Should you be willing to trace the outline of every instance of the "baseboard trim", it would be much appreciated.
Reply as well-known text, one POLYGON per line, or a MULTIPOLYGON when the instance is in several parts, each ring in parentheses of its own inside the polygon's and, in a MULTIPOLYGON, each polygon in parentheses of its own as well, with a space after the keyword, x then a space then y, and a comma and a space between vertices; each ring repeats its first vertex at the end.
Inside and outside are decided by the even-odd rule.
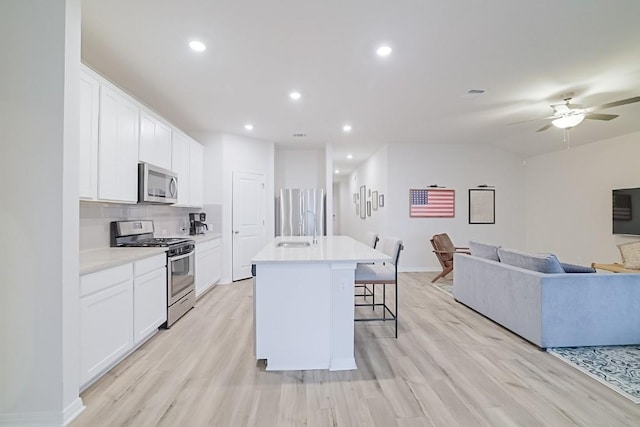
POLYGON ((439 272, 442 270, 440 269, 435 269, 432 267, 398 267, 398 272, 439 272))
POLYGON ((82 399, 79 396, 76 400, 66 407, 63 413, 63 425, 66 426, 68 425, 83 412, 86 408, 83 403, 82 399))

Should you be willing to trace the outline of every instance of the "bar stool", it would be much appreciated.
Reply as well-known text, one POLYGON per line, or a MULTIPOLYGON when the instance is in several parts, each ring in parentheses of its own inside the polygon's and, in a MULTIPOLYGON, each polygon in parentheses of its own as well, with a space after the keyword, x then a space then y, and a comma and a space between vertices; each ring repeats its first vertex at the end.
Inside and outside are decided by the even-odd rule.
POLYGON ((355 303, 355 307, 367 307, 371 306, 374 311, 376 307, 382 307, 382 317, 368 317, 354 318, 355 321, 385 321, 389 320, 395 322, 395 339, 398 335, 398 326, 397 322, 398 306, 397 266, 399 261, 400 252, 404 249, 402 240, 391 238, 384 238, 382 241, 382 252, 392 257, 392 261, 381 264, 358 264, 355 273, 355 285, 372 285, 372 293, 373 299, 371 303, 366 302, 362 303, 355 303), (395 287, 395 298, 393 310, 387 305, 386 298, 386 285, 391 285, 395 287), (378 304, 375 300, 375 286, 380 284, 382 285, 382 302, 378 304))
MULTIPOLYGON (((369 295, 375 299, 375 287, 371 289, 365 284, 356 284, 355 287, 357 289, 362 289, 362 293, 358 294, 356 292, 355 297, 363 297, 365 301, 369 295)), ((379 240, 378 234, 373 232, 367 232, 367 238, 366 243, 370 246, 375 249, 379 240)), ((372 310, 375 309, 372 305, 372 310)))

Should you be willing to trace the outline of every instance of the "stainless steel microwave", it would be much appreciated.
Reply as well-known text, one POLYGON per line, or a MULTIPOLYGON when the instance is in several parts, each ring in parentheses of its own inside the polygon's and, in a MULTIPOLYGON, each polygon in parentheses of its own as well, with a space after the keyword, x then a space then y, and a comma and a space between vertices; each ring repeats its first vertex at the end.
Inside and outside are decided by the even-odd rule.
POLYGON ((178 192, 177 179, 177 174, 171 171, 146 163, 138 163, 138 203, 149 203, 172 204, 177 203, 178 192))

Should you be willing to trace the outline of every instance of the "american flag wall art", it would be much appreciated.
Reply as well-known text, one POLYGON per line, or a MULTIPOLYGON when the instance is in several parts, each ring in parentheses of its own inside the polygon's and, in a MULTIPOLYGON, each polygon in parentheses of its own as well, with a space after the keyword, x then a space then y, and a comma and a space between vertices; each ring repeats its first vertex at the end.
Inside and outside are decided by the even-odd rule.
POLYGON ((455 217, 455 190, 451 189, 410 189, 410 217, 455 217))

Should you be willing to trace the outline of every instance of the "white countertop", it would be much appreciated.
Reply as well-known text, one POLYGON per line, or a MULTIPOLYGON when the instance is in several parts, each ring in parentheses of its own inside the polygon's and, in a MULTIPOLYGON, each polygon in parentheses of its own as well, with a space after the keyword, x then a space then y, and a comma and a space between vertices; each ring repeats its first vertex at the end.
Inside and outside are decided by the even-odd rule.
POLYGON ((360 263, 369 262, 386 262, 391 261, 391 257, 380 251, 376 250, 365 244, 347 236, 318 236, 318 243, 305 247, 277 247, 278 242, 289 241, 296 242, 303 241, 312 242, 312 236, 280 236, 268 243, 252 260, 253 264, 281 262, 330 262, 343 261, 360 263))
MULTIPOLYGON (((107 247, 97 249, 82 251, 79 254, 79 275, 83 275, 113 267, 146 258, 166 252, 167 247, 155 247, 151 248, 143 247, 107 247)), ((182 237, 194 240, 197 244, 222 237, 220 233, 207 233, 207 234, 191 236, 187 235, 177 236, 167 236, 170 237, 182 237)))

